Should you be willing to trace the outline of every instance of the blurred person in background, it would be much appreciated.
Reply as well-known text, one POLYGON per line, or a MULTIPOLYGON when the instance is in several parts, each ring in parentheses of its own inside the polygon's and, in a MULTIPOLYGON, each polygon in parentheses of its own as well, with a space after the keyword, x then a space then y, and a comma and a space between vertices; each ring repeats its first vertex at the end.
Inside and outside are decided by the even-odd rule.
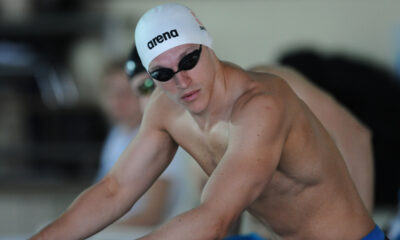
POLYGON ((102 89, 101 104, 106 116, 110 122, 111 126, 102 151, 101 159, 99 169, 96 178, 96 182, 100 180, 109 170, 114 164, 116 160, 136 134, 141 121, 142 115, 139 104, 139 99, 131 90, 124 71, 124 62, 120 61, 111 64, 106 70, 103 79, 101 89, 102 89))
MULTIPOLYGON (((112 125, 104 144, 100 161, 100 164, 95 181, 97 182, 101 180, 113 166, 125 149, 136 135, 140 125, 144 108, 154 86, 138 60, 137 54, 133 51, 132 56, 126 64, 125 61, 117 61, 113 63, 106 69, 103 80, 102 106, 112 125), (137 65, 134 69, 130 68, 133 64, 137 65), (132 90, 130 80, 134 86, 132 90)), ((151 227, 159 224, 178 211, 176 204, 181 202, 177 201, 182 194, 182 165, 181 160, 176 159, 153 185, 145 195, 135 205, 128 213, 117 222, 117 226, 138 226, 151 227)))

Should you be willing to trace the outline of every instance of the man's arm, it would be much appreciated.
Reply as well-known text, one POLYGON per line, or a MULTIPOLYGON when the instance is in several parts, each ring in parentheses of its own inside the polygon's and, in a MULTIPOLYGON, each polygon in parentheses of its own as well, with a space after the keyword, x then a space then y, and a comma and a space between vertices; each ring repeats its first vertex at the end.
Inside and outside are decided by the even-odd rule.
POLYGON ((351 113, 344 107, 337 102, 331 95, 315 86, 303 76, 292 69, 280 67, 275 67, 259 66, 251 69, 252 71, 269 73, 279 76, 285 80, 302 100, 306 103, 321 122, 333 138, 342 154, 347 165, 351 176, 364 203, 370 213, 373 209, 374 178, 373 155, 371 137, 371 131, 364 125, 351 113))
POLYGON ((144 193, 167 166, 175 153, 177 147, 175 143, 166 132, 161 130, 157 123, 158 118, 149 118, 142 126, 140 132, 124 152, 118 161, 108 174, 97 184, 83 192, 60 217, 33 237, 34 240, 45 239, 83 239, 99 231, 117 219, 130 209, 140 196, 144 193), (153 123, 150 119, 155 119, 153 123))
POLYGON ((152 226, 156 225, 160 223, 167 210, 167 204, 166 202, 171 191, 172 186, 172 181, 167 178, 159 178, 143 196, 145 202, 142 207, 137 213, 130 216, 126 219, 117 223, 119 225, 128 226, 152 226))
POLYGON ((180 239, 191 239, 208 240, 223 239, 231 226, 240 215, 262 192, 272 176, 279 162, 281 153, 288 130, 288 121, 284 120, 285 115, 281 101, 263 96, 256 96, 252 99, 243 100, 243 104, 238 104, 232 115, 232 122, 230 128, 230 138, 226 152, 211 175, 204 189, 200 206, 176 217, 156 231, 142 238, 144 240, 161 239, 165 240, 180 239))

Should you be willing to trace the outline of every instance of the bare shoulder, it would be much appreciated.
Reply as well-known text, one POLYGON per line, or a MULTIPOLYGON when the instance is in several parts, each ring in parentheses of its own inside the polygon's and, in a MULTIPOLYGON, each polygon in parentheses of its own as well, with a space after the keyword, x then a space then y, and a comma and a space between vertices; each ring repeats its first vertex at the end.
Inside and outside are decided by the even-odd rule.
POLYGON ((319 88, 302 74, 296 70, 290 67, 284 66, 274 66, 261 65, 250 68, 250 71, 260 73, 265 73, 272 74, 278 76, 284 80, 299 96, 305 100, 311 96, 309 95, 323 94, 327 97, 331 97, 329 93, 326 92, 319 88))
POLYGON ((303 88, 304 85, 314 85, 309 81, 308 81, 306 77, 296 70, 290 67, 286 66, 276 66, 261 65, 250 68, 250 71, 261 73, 266 73, 275 75, 280 77, 286 81, 291 87, 299 88, 303 88))
POLYGON ((289 102, 289 96, 288 92, 290 90, 287 84, 280 78, 276 76, 267 74, 255 74, 249 73, 249 87, 236 101, 232 110, 232 121, 238 121, 239 119, 248 118, 254 119, 279 118, 287 109, 287 105, 289 102))

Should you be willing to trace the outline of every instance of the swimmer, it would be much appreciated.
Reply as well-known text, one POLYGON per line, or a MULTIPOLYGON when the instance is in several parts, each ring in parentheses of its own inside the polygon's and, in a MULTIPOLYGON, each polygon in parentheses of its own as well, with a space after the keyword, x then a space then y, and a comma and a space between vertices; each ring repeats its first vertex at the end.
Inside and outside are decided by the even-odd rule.
POLYGON ((191 155, 209 176, 203 191, 201 205, 175 217, 159 228, 140 239, 223 239, 230 228, 243 211, 247 210, 262 222, 269 226, 283 239, 384 239, 383 233, 373 221, 356 190, 340 151, 323 125, 304 102, 299 98, 282 78, 272 74, 246 71, 233 64, 220 61, 212 50, 211 37, 191 10, 179 4, 164 4, 151 9, 139 20, 135 33, 135 40, 141 60, 157 86, 148 103, 139 133, 104 179, 80 195, 62 216, 31 239, 83 239, 97 232, 120 217, 139 199, 169 164, 179 144, 191 155))
MULTIPOLYGON (((336 102, 334 98, 314 85, 303 76, 289 68, 280 66, 275 66, 259 65, 249 69, 250 71, 270 73, 282 77, 302 100, 306 103, 322 123, 335 142, 341 152, 348 167, 350 175, 365 205, 370 213, 372 212, 373 198, 373 157, 370 130, 359 121, 346 109, 336 102)), ((150 78, 141 63, 135 47, 131 59, 127 64, 128 75, 130 76, 132 86, 141 103, 143 109, 149 99, 150 94, 154 91, 155 87, 154 81, 150 78)), ((250 230, 260 232, 262 236, 269 238, 273 238, 273 233, 260 228, 254 220, 248 219, 249 215, 244 215, 241 219, 245 232, 250 230)), ((192 181, 199 181, 199 187, 203 188, 206 180, 201 173, 192 172, 192 181)))

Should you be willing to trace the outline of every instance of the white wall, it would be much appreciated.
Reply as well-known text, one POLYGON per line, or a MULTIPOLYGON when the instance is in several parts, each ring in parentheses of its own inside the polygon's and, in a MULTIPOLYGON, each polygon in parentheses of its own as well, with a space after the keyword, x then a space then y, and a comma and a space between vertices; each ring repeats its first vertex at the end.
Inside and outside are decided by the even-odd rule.
MULTIPOLYGON (((185 4, 194 11, 214 38, 214 49, 220 59, 232 62, 246 68, 260 64, 273 64, 283 52, 300 46, 313 47, 325 53, 338 52, 357 57, 365 58, 390 69, 394 69, 396 53, 400 57, 400 0, 394 0, 247 0, 176 0, 176 2, 185 4), (396 49, 396 34, 398 40, 396 49)), ((156 0, 111 0, 92 3, 95 8, 104 8, 110 19, 104 39, 87 39, 77 44, 71 55, 71 64, 83 97, 90 99, 98 98, 98 81, 104 65, 110 60, 117 58, 126 58, 134 41, 134 30, 137 20, 149 9, 159 4, 169 2, 156 0)))
MULTIPOLYGON (((188 1, 175 1, 185 4, 194 11, 214 38, 214 48, 218 56, 222 59, 234 62, 245 68, 260 63, 272 63, 282 51, 300 45, 314 46, 329 51, 341 50, 350 54, 370 58, 389 67, 394 67, 395 51, 395 31, 400 29, 400 0, 336 0, 332 1, 324 0, 264 0, 221 0, 217 1, 205 0, 192 0, 188 1)), ((123 36, 116 36, 121 47, 128 48, 133 39, 133 34, 136 21, 144 12, 154 6, 168 1, 142 0, 138 1, 109 1, 107 11, 114 17, 129 19, 131 29, 123 36)))

